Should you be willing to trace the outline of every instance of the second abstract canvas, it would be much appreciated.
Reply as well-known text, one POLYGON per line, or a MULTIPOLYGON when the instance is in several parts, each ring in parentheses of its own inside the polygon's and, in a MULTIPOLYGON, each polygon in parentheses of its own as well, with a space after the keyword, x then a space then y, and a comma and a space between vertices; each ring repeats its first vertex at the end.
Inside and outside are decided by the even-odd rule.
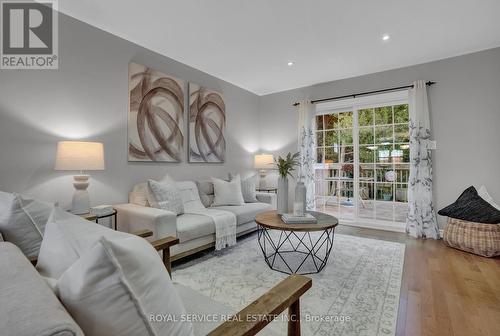
POLYGON ((225 139, 226 118, 225 111, 225 104, 222 96, 220 93, 206 89, 197 84, 189 83, 189 135, 188 154, 189 162, 212 163, 221 163, 225 161, 226 144, 225 139))

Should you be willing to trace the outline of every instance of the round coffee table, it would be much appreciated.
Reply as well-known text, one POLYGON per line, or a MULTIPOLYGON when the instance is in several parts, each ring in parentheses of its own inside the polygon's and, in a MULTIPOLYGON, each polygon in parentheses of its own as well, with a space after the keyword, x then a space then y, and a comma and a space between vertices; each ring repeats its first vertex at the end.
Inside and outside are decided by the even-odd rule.
POLYGON ((308 274, 319 273, 326 265, 330 253, 333 246, 334 230, 338 224, 338 220, 336 217, 323 213, 312 211, 307 211, 317 219, 317 223, 313 224, 287 224, 282 221, 280 215, 275 211, 262 212, 256 216, 255 220, 258 225, 258 240, 266 262, 271 269, 288 274, 308 274))

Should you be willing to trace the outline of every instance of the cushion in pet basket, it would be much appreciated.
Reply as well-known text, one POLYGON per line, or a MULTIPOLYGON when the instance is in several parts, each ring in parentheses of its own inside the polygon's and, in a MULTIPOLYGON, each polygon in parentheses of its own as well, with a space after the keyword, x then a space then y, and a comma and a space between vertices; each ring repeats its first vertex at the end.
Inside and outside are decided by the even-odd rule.
POLYGON ((500 225, 486 225, 482 223, 472 222, 452 218, 448 218, 447 224, 444 229, 443 238, 444 243, 449 246, 457 249, 487 257, 494 257, 500 255, 500 225))

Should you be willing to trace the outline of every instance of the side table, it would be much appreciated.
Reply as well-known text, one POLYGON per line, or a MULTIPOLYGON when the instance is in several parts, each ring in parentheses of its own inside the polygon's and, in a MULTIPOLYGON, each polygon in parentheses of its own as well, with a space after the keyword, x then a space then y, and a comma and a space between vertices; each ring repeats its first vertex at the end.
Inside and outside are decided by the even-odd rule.
POLYGON ((79 215, 81 217, 87 220, 94 221, 99 224, 99 220, 102 219, 112 217, 112 227, 116 232, 117 228, 117 211, 115 210, 112 211, 114 212, 105 215, 99 216, 91 214, 91 213, 79 215))

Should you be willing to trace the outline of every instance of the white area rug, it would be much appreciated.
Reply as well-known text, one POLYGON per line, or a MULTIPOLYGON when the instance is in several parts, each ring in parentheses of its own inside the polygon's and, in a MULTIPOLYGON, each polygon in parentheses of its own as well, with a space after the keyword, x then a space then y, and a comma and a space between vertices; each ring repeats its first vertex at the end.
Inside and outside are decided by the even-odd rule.
MULTIPOLYGON (((306 275, 312 278, 312 288, 301 298, 302 335, 395 335, 405 248, 404 244, 337 234, 334 239, 334 246, 327 265, 320 274, 306 275)), ((257 235, 255 234, 238 242, 236 246, 218 253, 214 252, 176 267, 173 273, 173 280, 204 294, 221 303, 238 311, 271 288, 287 275, 269 269, 265 262, 257 240, 257 235)), ((286 323, 279 320, 268 326, 278 334, 286 334, 286 323)))

